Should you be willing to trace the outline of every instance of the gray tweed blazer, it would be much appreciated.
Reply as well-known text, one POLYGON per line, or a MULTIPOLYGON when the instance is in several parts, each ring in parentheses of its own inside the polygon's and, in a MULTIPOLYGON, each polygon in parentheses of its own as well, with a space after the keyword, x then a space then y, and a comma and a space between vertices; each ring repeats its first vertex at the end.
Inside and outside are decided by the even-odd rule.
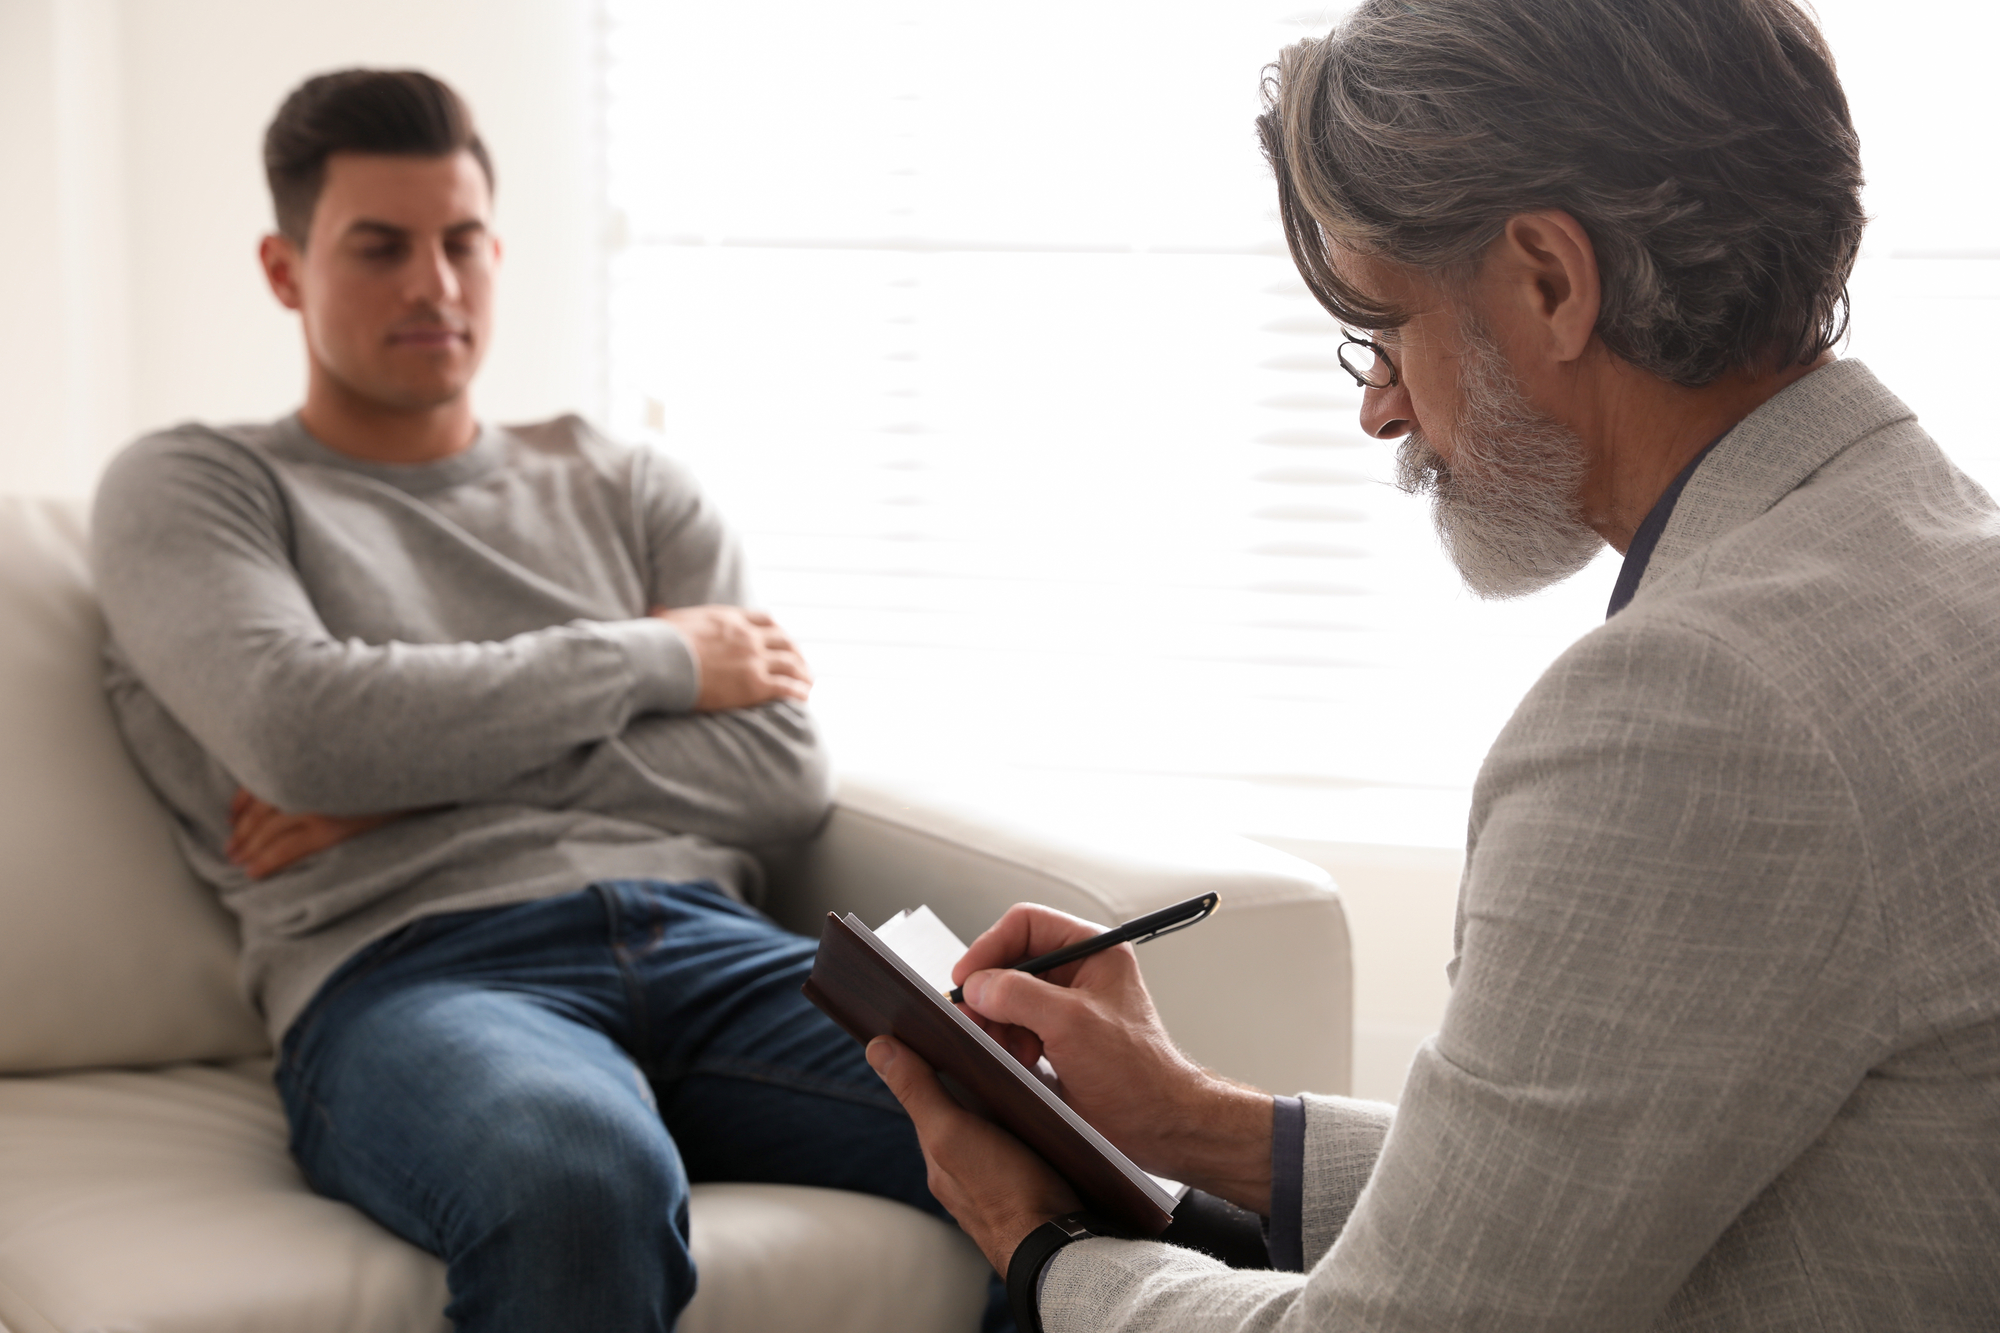
POLYGON ((1063 1249, 1047 1270, 1042 1311, 1050 1333, 1078 1330, 1840 1330, 2000 1330, 2000 514, 1860 362, 1838 361, 1794 384, 1736 427, 1690 478, 1631 606, 1565 652, 1534 687, 1494 745, 1475 789, 1449 1008, 1394 1109, 1336 1098, 1308 1098, 1304 1275, 1236 1272, 1168 1245, 1098 1239, 1063 1249))

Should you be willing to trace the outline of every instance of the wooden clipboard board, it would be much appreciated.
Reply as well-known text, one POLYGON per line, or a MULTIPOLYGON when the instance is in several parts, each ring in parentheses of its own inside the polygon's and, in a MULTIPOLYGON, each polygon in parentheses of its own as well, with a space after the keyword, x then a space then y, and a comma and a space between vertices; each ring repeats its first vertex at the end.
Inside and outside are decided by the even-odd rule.
POLYGON ((982 1111, 1026 1143, 1062 1174, 1095 1211, 1143 1236, 1156 1236, 1169 1225, 1176 1198, 1064 1104, 1037 1072, 1023 1065, 946 999, 930 987, 855 917, 829 913, 811 975, 802 988, 807 998, 863 1044, 881 1034, 895 1037, 983 1104, 982 1111))

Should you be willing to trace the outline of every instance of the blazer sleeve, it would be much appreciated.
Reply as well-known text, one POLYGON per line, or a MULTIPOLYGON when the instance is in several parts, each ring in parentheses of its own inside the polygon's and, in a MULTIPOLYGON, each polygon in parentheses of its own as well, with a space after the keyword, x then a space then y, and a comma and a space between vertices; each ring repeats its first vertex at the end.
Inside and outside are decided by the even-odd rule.
POLYGON ((1440 1033, 1420 1051, 1373 1170, 1337 1237, 1306 1276, 1238 1273, 1157 1244, 1097 1240, 1063 1250, 1047 1270, 1043 1323, 1053 1330, 1363 1329, 1378 1333, 1456 1328, 1563 1333, 1650 1326, 1738 1216, 1825 1128, 1893 1038, 1893 1002, 1879 902, 1849 785, 1809 715, 1742 652, 1702 631, 1654 615, 1588 635, 1539 681, 1490 753, 1476 789, 1452 994, 1440 1033))
POLYGON ((1331 1249, 1344 1228, 1372 1174, 1394 1115, 1393 1105, 1343 1097, 1307 1096, 1303 1169, 1301 1185, 1301 1236, 1304 1265, 1310 1269, 1331 1249))

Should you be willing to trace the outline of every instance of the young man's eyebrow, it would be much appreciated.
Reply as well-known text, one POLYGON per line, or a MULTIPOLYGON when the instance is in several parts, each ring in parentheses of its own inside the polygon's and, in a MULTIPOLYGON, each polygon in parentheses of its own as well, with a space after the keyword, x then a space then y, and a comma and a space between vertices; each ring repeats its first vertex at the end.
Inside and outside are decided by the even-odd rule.
MULTIPOLYGON (((345 235, 350 236, 363 233, 386 239, 400 240, 408 238, 412 234, 409 228, 382 221, 363 218, 353 222, 346 228, 345 235)), ((444 229, 446 236, 459 237, 484 232, 488 225, 482 220, 474 218, 451 224, 444 229)))
POLYGON ((359 219, 349 224, 344 235, 370 234, 386 239, 403 239, 408 237, 410 233, 408 229, 390 223, 368 219, 359 219))

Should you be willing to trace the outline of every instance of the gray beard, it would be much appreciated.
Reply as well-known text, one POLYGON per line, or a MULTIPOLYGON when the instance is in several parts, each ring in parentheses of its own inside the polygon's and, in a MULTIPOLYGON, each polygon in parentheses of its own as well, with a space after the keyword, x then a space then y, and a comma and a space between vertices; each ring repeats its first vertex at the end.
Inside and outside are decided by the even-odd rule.
POLYGON ((1408 493, 1432 496, 1434 527, 1468 589, 1481 598, 1500 599, 1531 594, 1569 577, 1589 563, 1602 547, 1602 538, 1582 520, 1578 496, 1588 465, 1581 437, 1533 408, 1497 347, 1479 329, 1467 329, 1460 373, 1461 406, 1453 427, 1457 458, 1450 464, 1414 429, 1400 444, 1396 462, 1397 486, 1408 493))

